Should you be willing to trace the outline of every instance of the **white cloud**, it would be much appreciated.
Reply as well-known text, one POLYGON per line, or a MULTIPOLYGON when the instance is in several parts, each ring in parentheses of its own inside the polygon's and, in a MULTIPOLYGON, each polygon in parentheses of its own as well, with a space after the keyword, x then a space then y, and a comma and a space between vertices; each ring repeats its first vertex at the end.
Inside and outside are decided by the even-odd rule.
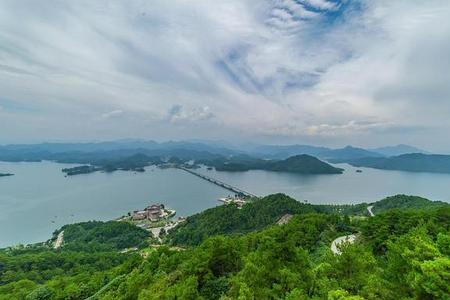
POLYGON ((101 119, 106 119, 115 118, 120 116, 124 114, 124 111, 119 109, 115 110, 114 110, 101 114, 101 119))
POLYGON ((204 121, 212 119, 214 115, 210 110, 208 106, 201 107, 197 107, 189 109, 184 108, 181 104, 175 104, 167 111, 167 117, 170 122, 189 122, 204 121))
MULTIPOLYGON (((261 136, 289 135, 293 141, 331 135, 341 138, 343 144, 356 141, 385 142, 388 131, 397 128, 437 127, 435 141, 442 147, 449 146, 437 134, 450 127, 449 112, 450 23, 448 19, 450 3, 444 0, 420 1, 339 1, 312 0, 222 1, 151 1, 112 2, 107 0, 66 2, 5 0, 0 3, 0 84, 2 96, 16 102, 20 108, 36 108, 35 116, 3 106, 9 117, 0 119, 0 127, 15 123, 14 130, 0 132, 0 139, 36 137, 35 133, 38 128, 42 139, 68 137, 82 139, 87 132, 78 123, 90 124, 100 117, 110 121, 95 125, 103 126, 96 138, 112 137, 108 133, 121 128, 121 135, 140 133, 146 138, 184 138, 186 133, 179 133, 179 124, 191 129, 193 137, 211 136, 219 125, 223 134, 256 139, 261 136)), ((433 135, 421 137, 421 133, 413 131, 392 134, 392 139, 420 138, 427 144, 433 135)))
POLYGON ((317 9, 326 10, 332 10, 336 9, 336 3, 324 0, 304 0, 304 2, 313 7, 317 9))

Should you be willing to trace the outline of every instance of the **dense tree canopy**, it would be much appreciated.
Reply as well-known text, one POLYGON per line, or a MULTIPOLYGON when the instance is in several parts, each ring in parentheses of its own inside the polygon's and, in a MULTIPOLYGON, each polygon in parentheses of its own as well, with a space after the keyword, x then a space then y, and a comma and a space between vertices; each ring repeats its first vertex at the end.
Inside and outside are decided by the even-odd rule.
POLYGON ((141 233, 125 226, 99 222, 82 223, 64 227, 68 240, 61 249, 53 250, 46 246, 22 247, 0 251, 0 299, 222 299, 348 299, 449 299, 450 261, 450 210, 448 206, 427 206, 416 209, 388 209, 371 217, 350 217, 333 209, 298 203, 294 205, 287 196, 276 194, 240 210, 232 206, 221 206, 196 216, 177 232, 168 236, 184 242, 185 248, 172 248, 168 245, 127 253, 120 253, 123 239, 128 235, 131 241, 141 233), (356 243, 340 245, 341 255, 330 252, 330 244, 336 237, 353 233, 357 235, 356 243), (275 225, 279 215, 288 212, 295 215, 285 225, 275 225), (204 223, 214 221, 209 230, 204 223), (188 231, 196 232, 189 237, 188 231))

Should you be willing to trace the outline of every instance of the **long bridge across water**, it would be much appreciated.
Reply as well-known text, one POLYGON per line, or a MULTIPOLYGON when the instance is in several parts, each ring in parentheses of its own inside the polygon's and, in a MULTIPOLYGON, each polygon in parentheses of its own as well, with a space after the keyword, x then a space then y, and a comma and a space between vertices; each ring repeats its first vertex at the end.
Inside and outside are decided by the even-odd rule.
POLYGON ((203 174, 193 171, 193 170, 182 167, 178 167, 178 168, 187 172, 203 179, 223 188, 224 188, 237 194, 249 197, 259 197, 247 191, 246 191, 239 188, 226 183, 219 180, 203 174))

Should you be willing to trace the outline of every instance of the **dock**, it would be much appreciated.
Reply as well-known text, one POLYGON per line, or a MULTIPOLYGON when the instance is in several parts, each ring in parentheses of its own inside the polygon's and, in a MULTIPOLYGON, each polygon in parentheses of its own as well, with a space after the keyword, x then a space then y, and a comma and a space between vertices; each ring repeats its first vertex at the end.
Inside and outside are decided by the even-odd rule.
POLYGON ((176 167, 193 175, 203 179, 209 182, 228 190, 239 195, 241 195, 247 197, 259 197, 249 192, 216 179, 206 175, 193 171, 193 170, 182 167, 176 167))

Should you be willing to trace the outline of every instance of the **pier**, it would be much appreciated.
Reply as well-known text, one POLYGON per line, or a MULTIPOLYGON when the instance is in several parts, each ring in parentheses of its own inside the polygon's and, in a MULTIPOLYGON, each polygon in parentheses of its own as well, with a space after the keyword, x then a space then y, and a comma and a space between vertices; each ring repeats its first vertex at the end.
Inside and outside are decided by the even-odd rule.
POLYGON ((219 180, 203 174, 193 171, 193 170, 182 167, 177 167, 177 168, 185 171, 191 174, 201 178, 216 185, 233 192, 239 195, 242 195, 248 197, 259 197, 247 191, 246 191, 239 188, 226 183, 219 180))

